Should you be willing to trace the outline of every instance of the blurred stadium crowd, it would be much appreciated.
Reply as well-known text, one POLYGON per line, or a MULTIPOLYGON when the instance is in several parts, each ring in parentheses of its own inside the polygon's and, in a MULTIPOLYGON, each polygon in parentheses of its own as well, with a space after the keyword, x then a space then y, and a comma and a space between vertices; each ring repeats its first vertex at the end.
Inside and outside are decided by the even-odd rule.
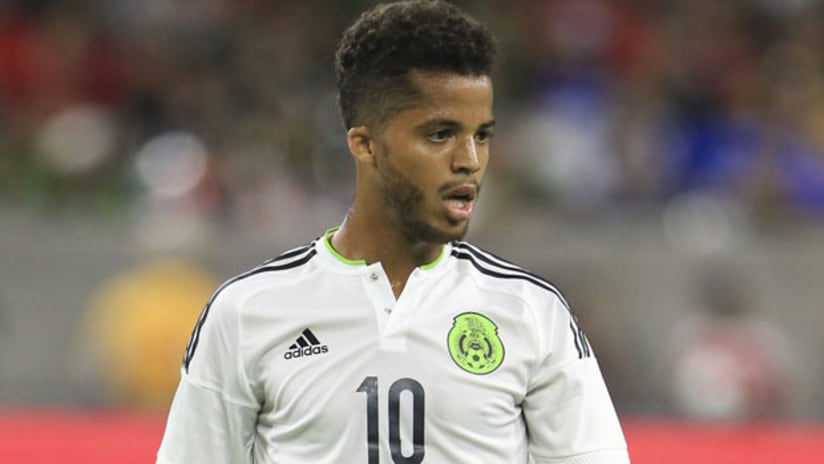
MULTIPOLYGON (((196 190, 194 200, 203 211, 241 221, 263 221, 277 209, 266 203, 286 196, 283 207, 319 192, 327 196, 350 191, 351 171, 334 105, 331 54, 336 36, 369 1, 88 0, 3 1, 0 14, 0 192, 5 199, 49 209, 94 208, 116 212, 144 193, 177 201, 196 190)), ((824 10, 816 0, 668 0, 506 0, 464 4, 496 30, 504 52, 496 89, 501 130, 495 159, 500 196, 580 216, 661 206, 684 192, 708 192, 730 202, 758 221, 821 219, 824 215, 824 66, 819 48, 824 39, 824 10)))
MULTIPOLYGON (((351 198, 353 173, 335 103, 331 56, 337 36, 372 0, 7 0, 0 3, 0 208, 50 216, 136 217, 137 237, 150 247, 174 247, 198 237, 203 222, 269 231, 344 209, 351 198)), ((732 222, 770 230, 824 222, 824 3, 818 0, 493 0, 481 2, 455 1, 489 24, 500 39, 502 60, 495 82, 498 126, 483 206, 486 219, 524 209, 565 222, 591 224, 616 218, 662 216, 676 243, 708 252, 725 245, 732 222)), ((784 379, 785 342, 757 324, 713 324, 709 334, 694 320, 679 331, 678 343, 701 339, 698 348, 683 348, 683 364, 671 375, 682 380, 676 392, 695 415, 707 418, 777 415, 784 379), (724 375, 744 365, 740 380, 754 396, 751 407, 724 386, 724 375), (773 348, 748 347, 763 336, 773 348), (688 378, 704 383, 690 388, 688 378)), ((107 308, 125 308, 150 285, 195 304, 178 323, 187 330, 217 280, 186 264, 165 262, 152 269, 128 272, 90 299, 98 333, 105 334, 104 346, 131 344, 138 338, 162 337, 167 323, 115 322, 107 308)), ((113 382, 134 405, 166 405, 180 350, 178 341, 169 350, 106 351, 115 366, 129 368, 141 358, 173 360, 164 377, 154 371, 118 372, 113 382)), ((745 312, 740 290, 723 278, 702 280, 700 295, 708 316, 730 321, 745 312)), ((632 372, 619 373, 629 354, 604 350, 601 357, 622 411, 661 411, 631 403, 644 401, 632 372)), ((616 331, 589 317, 594 340, 616 331)), ((823 401, 818 409, 805 415, 824 416, 823 401)), ((586 290, 577 297, 586 306, 586 290)))

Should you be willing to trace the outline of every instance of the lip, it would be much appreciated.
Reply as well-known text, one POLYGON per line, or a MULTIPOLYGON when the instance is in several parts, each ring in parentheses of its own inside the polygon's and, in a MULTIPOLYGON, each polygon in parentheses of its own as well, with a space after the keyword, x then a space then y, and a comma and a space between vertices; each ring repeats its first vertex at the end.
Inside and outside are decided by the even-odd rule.
POLYGON ((478 190, 477 185, 470 183, 465 183, 447 189, 443 192, 442 199, 449 218, 454 222, 460 222, 468 220, 471 216, 478 190))

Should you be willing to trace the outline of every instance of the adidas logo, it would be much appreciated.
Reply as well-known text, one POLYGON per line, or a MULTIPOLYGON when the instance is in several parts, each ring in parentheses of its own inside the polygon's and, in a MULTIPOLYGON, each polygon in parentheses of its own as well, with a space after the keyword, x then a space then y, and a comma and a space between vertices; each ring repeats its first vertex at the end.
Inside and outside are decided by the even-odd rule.
POLYGON ((287 360, 300 357, 328 353, 328 346, 321 343, 311 331, 307 328, 302 333, 290 347, 288 351, 282 356, 287 360))

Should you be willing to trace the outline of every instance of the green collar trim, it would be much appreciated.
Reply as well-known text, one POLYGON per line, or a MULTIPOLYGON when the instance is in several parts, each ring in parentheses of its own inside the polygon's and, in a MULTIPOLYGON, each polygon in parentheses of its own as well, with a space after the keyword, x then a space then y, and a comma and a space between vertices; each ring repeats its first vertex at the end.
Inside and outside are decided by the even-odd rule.
POLYGON ((328 229, 326 232, 325 231, 323 242, 330 253, 340 261, 348 265, 359 266, 367 264, 365 260, 352 260, 345 257, 340 254, 331 244, 330 238, 333 233, 339 229, 339 226, 328 229))
POLYGON ((426 270, 434 268, 438 263, 442 260, 446 253, 446 245, 443 245, 440 253, 438 257, 433 261, 429 263, 425 264, 419 267, 423 270, 426 270))
MULTIPOLYGON (((329 252, 340 261, 348 265, 359 266, 367 265, 366 260, 355 260, 349 259, 340 254, 331 244, 330 236, 339 229, 339 225, 328 230, 324 233, 323 242, 329 252)), ((446 245, 443 245, 439 256, 431 262, 420 266, 422 270, 432 269, 442 260, 446 253, 446 245)))

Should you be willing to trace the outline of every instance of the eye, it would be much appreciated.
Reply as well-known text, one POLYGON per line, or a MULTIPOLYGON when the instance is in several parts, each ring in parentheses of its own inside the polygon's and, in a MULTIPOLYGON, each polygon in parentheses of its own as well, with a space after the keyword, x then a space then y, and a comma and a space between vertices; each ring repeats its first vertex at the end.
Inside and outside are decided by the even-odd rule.
POLYGON ((449 139, 452 135, 452 131, 448 129, 443 129, 428 134, 427 137, 430 141, 437 142, 443 142, 449 139))
POLYGON ((490 130, 482 130, 478 132, 477 132, 474 137, 477 143, 485 143, 489 141, 493 136, 494 135, 492 131, 490 130))

